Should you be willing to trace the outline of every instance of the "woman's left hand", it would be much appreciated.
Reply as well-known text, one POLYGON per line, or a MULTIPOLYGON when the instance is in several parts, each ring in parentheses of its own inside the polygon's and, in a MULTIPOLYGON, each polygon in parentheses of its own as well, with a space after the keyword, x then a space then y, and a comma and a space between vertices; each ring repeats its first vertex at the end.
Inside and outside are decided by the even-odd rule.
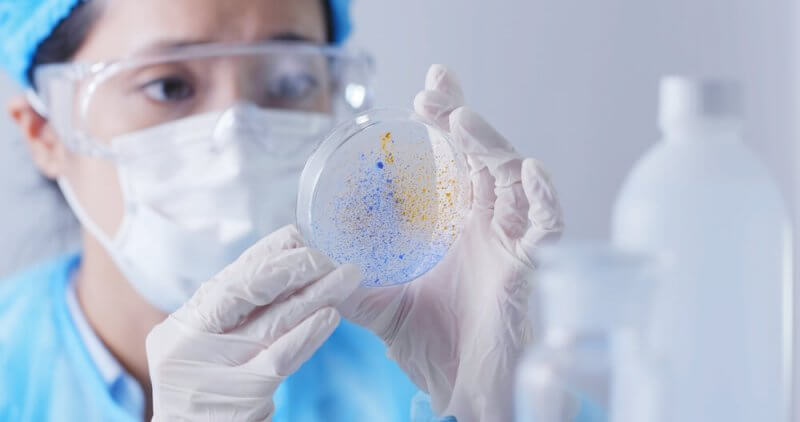
POLYGON ((466 155, 470 169, 472 186, 472 210, 461 236, 445 258, 431 271, 410 284, 387 288, 361 288, 338 308, 343 316, 370 329, 386 342, 390 355, 419 387, 431 395, 433 408, 442 415, 455 416, 459 422, 512 420, 512 390, 515 365, 532 335, 527 303, 531 292, 532 253, 543 240, 558 238, 563 227, 560 209, 555 192, 547 175, 535 159, 521 157, 506 140, 477 114, 463 106, 463 93, 452 73, 442 66, 435 65, 427 72, 426 89, 415 98, 416 112, 432 120, 450 135, 457 147, 466 155))

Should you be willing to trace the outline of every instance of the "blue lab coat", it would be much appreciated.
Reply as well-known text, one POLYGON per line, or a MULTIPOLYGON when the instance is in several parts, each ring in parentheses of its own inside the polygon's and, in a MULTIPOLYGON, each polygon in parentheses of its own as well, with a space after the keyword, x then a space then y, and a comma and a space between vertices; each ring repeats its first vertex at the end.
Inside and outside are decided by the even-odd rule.
MULTIPOLYGON (((0 421, 132 421, 134 417, 119 406, 101 377, 80 337, 66 304, 66 290, 72 274, 79 264, 78 256, 72 255, 59 258, 9 279, 0 281, 0 421)), ((275 395, 276 414, 273 422, 350 421, 410 421, 412 397, 417 391, 402 371, 387 358, 384 345, 370 333, 344 320, 330 338, 300 370, 288 378, 275 395)), ((414 422, 433 421, 435 417, 416 406, 414 422)))

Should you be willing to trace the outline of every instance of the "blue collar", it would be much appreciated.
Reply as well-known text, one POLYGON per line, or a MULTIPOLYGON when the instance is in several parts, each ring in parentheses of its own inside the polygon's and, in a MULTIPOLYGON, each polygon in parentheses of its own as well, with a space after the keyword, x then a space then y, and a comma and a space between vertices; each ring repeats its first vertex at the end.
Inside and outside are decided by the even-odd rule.
POLYGON ((73 361, 83 373, 87 374, 86 380, 97 390, 106 392, 103 397, 98 397, 98 402, 107 408, 108 414, 118 414, 120 420, 142 420, 145 406, 143 391, 137 382, 117 361, 91 328, 79 305, 72 280, 76 271, 80 265, 80 255, 76 254, 64 258, 64 264, 52 278, 51 292, 55 310, 56 323, 60 328, 65 346, 73 361))

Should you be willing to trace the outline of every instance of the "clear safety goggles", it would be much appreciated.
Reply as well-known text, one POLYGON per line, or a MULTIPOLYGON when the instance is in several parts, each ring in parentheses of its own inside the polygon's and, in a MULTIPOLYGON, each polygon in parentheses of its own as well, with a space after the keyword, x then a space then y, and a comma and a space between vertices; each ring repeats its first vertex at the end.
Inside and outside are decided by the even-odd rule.
POLYGON ((115 158, 110 146, 112 140, 123 135, 159 126, 198 115, 224 110, 244 102, 266 110, 297 111, 330 116, 334 121, 369 108, 372 100, 371 83, 373 68, 372 59, 365 53, 341 48, 296 42, 266 42, 255 44, 204 44, 179 47, 157 55, 134 57, 102 63, 64 63, 39 66, 34 75, 36 91, 28 93, 37 111, 47 117, 71 149, 86 154, 115 158))

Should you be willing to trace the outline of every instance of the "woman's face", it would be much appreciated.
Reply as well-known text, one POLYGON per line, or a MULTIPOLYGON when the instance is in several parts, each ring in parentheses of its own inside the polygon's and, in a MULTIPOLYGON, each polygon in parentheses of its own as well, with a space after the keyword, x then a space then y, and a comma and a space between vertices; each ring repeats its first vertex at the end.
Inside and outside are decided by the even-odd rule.
MULTIPOLYGON (((101 2, 97 20, 87 39, 75 56, 75 61, 104 62, 125 57, 150 56, 167 52, 180 46, 209 43, 254 42, 278 39, 302 40, 322 44, 326 43, 327 29, 321 0, 93 0, 101 2)), ((114 164, 108 160, 75 154, 66 149, 49 126, 43 123, 43 130, 36 131, 23 127, 30 140, 35 161, 48 177, 66 177, 85 210, 104 232, 113 237, 120 225, 123 213, 121 192, 114 164)), ((247 84, 250 79, 247 69, 254 67, 245 60, 235 60, 233 66, 212 66, 207 63, 193 64, 187 72, 199 73, 200 69, 213 68, 216 87, 225 86, 224 90, 216 89, 213 95, 180 104, 184 111, 192 107, 191 113, 222 108, 238 100, 256 100, 249 97, 254 89, 247 84)), ((148 117, 143 113, 121 108, 113 101, 116 97, 109 95, 107 104, 98 100, 85 117, 85 122, 97 135, 110 139, 134 129, 129 122, 148 117)), ((32 109, 18 104, 11 107, 14 116, 21 125, 37 119, 32 109)), ((108 81, 106 93, 122 93, 135 83, 133 77, 129 80, 108 81)), ((175 70, 163 67, 134 75, 141 80, 159 78, 158 71, 166 74, 175 70)), ((156 99, 165 92, 165 85, 149 85, 145 93, 156 99)), ((173 85, 168 87, 175 96, 184 91, 173 85)), ((323 109, 325 105, 317 104, 305 108, 323 109)), ((149 104, 164 105, 147 100, 149 104)), ((103 102, 108 99, 98 95, 103 102)))

